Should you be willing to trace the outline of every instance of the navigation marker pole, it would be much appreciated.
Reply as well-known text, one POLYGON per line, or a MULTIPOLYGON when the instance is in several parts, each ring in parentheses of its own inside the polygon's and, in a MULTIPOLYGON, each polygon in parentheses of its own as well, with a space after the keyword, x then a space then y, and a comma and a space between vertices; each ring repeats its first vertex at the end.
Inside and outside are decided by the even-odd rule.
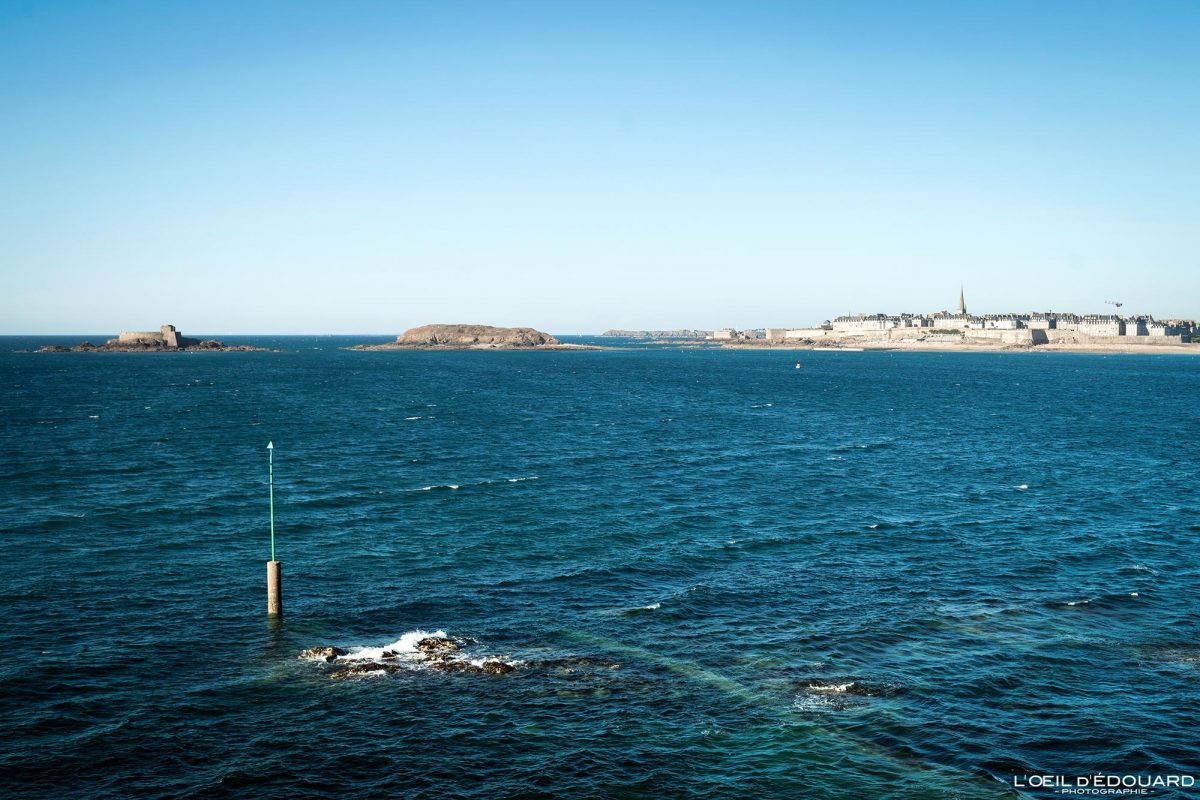
POLYGON ((273 442, 269 442, 267 446, 269 457, 269 483, 271 558, 267 563, 267 610, 269 616, 282 617, 281 570, 281 563, 275 559, 275 536, 273 490, 273 442))

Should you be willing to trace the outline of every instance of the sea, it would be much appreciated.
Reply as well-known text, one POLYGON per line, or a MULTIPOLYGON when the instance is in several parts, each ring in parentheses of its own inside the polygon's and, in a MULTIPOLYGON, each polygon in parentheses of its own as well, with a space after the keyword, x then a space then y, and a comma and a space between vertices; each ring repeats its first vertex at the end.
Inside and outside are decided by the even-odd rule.
POLYGON ((539 352, 361 352, 346 347, 387 337, 225 337, 276 352, 146 354, 18 352, 82 337, 0 338, 0 794, 7 798, 990 798, 1092 796, 1200 797, 1186 782, 1200 774, 1200 359, 1174 355, 733 350, 573 338, 618 349, 539 352), (272 473, 275 557, 283 564, 283 618, 266 615, 272 473), (445 639, 454 651, 441 663, 419 651, 423 638, 445 639), (333 662, 301 655, 317 646, 339 648, 333 662), (1108 781, 1107 792, 1081 792, 1079 780, 1108 781))

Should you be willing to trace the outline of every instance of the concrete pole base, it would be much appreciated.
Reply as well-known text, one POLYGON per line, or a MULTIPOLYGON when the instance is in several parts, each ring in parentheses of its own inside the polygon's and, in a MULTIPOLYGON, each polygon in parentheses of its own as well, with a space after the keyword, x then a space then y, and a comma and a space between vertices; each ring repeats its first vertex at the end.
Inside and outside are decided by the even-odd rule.
POLYGON ((281 561, 267 561, 267 612, 269 616, 281 617, 283 612, 282 603, 281 570, 281 561))

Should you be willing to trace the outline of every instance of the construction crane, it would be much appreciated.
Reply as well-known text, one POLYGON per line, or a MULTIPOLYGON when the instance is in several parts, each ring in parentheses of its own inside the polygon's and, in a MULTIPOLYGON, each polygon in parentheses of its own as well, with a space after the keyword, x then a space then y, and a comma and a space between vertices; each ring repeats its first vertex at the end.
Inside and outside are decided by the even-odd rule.
POLYGON ((1119 309, 1125 304, 1119 301, 1106 300, 1105 303, 1112 305, 1119 309))

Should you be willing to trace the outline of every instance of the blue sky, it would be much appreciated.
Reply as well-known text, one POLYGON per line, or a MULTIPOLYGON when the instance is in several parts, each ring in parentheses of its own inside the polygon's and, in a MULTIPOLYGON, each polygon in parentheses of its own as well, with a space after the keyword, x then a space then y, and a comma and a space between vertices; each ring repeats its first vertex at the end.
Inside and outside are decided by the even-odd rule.
POLYGON ((807 325, 847 311, 928 311, 953 307, 961 281, 973 312, 1048 309, 1103 311, 1109 298, 1160 316, 1200 317, 1200 2, 463 3, 227 3, 213 2, 0 3, 0 333, 101 333, 173 322, 187 333, 393 333, 428 321, 528 325, 563 334, 611 328, 807 325))

